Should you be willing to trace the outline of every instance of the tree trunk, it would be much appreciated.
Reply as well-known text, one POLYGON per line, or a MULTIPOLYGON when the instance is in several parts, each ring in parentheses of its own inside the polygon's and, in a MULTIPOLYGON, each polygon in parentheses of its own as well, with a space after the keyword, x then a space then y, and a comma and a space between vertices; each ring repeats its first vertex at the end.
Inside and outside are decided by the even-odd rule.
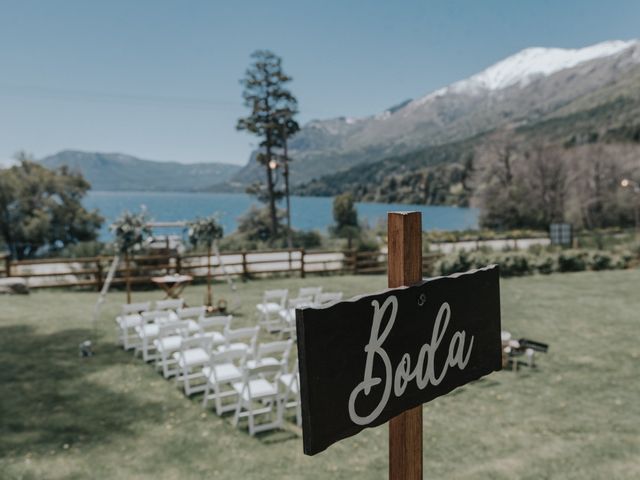
POLYGON ((284 142, 284 164, 283 175, 285 183, 286 210, 287 232, 287 245, 289 249, 293 248, 291 224, 290 204, 289 181, 289 164, 287 142, 285 137, 284 142))
POLYGON ((271 223, 271 228, 272 238, 276 238, 278 231, 277 219, 276 206, 274 190, 273 173, 270 165, 272 157, 270 145, 267 145, 267 154, 266 152, 267 160, 266 166, 267 176, 267 183, 269 198, 269 204, 271 223))
POLYGON ((130 262, 129 253, 125 251, 126 276, 126 282, 127 300, 127 304, 131 304, 131 285, 130 266, 130 262))
POLYGON ((212 308, 213 299, 212 295, 211 274, 211 249, 212 249, 211 245, 208 245, 207 264, 207 305, 212 308))

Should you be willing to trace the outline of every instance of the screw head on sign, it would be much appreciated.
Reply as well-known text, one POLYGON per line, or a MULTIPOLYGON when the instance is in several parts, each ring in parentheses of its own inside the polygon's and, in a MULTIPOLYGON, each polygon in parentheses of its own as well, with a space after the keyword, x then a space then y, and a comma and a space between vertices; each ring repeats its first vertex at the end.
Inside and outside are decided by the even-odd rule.
POLYGON ((421 293, 418 298, 418 304, 419 306, 423 306, 426 302, 426 294, 422 293, 421 293))

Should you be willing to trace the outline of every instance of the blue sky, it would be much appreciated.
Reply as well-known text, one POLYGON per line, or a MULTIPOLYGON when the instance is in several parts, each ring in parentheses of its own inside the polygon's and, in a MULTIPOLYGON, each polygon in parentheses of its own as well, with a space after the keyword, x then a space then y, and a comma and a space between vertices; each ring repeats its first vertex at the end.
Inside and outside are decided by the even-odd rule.
POLYGON ((580 47, 606 40, 640 38, 640 1, 449 0, 437 1, 216 1, 114 0, 104 1, 0 0, 0 162, 22 148, 40 158, 65 148, 126 153, 155 160, 174 160, 187 163, 216 161, 244 164, 256 139, 235 129, 236 119, 245 113, 238 81, 249 63, 250 52, 261 47, 271 49, 283 57, 285 70, 295 78, 290 87, 299 99, 301 121, 339 116, 362 116, 377 113, 407 98, 415 98, 474 73, 519 50, 531 46, 580 47))

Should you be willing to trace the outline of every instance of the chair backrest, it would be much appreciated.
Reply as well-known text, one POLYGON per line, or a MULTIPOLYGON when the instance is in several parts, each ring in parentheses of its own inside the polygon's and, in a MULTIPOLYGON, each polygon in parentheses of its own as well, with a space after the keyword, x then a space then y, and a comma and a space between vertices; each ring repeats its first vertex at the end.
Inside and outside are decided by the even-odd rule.
POLYGON ((301 287, 298 293, 298 297, 311 297, 314 301, 318 295, 322 293, 322 287, 301 287))
POLYGON ((343 292, 327 292, 325 293, 320 293, 316 298, 316 302, 319 306, 327 303, 334 302, 342 300, 343 296, 343 292))
POLYGON ((298 361, 296 360, 295 365, 290 378, 285 384, 286 392, 288 394, 293 394, 296 390, 298 395, 300 391, 299 384, 300 383, 299 376, 299 368, 298 361))
POLYGON ((282 341, 277 341, 265 343, 258 345, 256 356, 256 363, 259 364, 261 359, 270 356, 276 357, 280 364, 286 368, 288 366, 288 362, 293 343, 292 339, 282 341))
POLYGON ((160 325, 159 329, 158 338, 162 339, 162 338, 175 335, 180 335, 184 337, 188 336, 188 322, 184 321, 170 321, 160 325))
POLYGON ((315 296, 300 296, 293 299, 288 299, 288 304, 289 308, 299 308, 313 305, 315 296))
POLYGON ((209 353, 211 349, 212 339, 206 336, 196 336, 192 337, 187 337, 182 340, 180 348, 181 351, 184 351, 196 348, 202 348, 209 353))
POLYGON ((227 345, 234 343, 243 341, 247 343, 251 352, 255 352, 256 344, 259 331, 259 327, 258 326, 254 327, 248 327, 244 328, 236 329, 225 328, 224 333, 225 340, 227 345))
POLYGON ((155 306, 155 310, 176 310, 182 308, 184 304, 184 300, 180 298, 178 299, 174 299, 160 300, 156 301, 155 306))
POLYGON ((232 319, 232 315, 225 316, 204 317, 199 320, 198 324, 202 333, 214 331, 219 331, 221 332, 230 327, 232 319))
POLYGON ((165 323, 169 321, 170 317, 170 311, 151 310, 153 311, 141 312, 142 323, 165 323))
POLYGON ((205 315, 206 310, 206 306, 201 306, 197 307, 178 308, 176 312, 179 319, 185 320, 186 319, 191 319, 195 320, 199 322, 205 315))
POLYGON ((280 304, 283 308, 286 306, 286 302, 288 295, 288 289, 278 289, 276 290, 265 290, 263 297, 263 303, 276 303, 280 304))
POLYGON ((246 350, 239 348, 231 348, 220 352, 216 352, 211 355, 210 363, 212 366, 227 363, 233 363, 239 366, 244 365, 247 353, 246 350))
POLYGON ((243 390, 248 389, 250 394, 251 394, 249 387, 250 381, 254 379, 264 379, 273 383, 274 387, 278 390, 278 382, 277 380, 282 371, 282 366, 270 364, 264 365, 259 365, 259 364, 252 367, 245 367, 243 373, 243 390))
POLYGON ((147 302, 142 302, 127 304, 122 305, 121 313, 124 315, 144 312, 150 310, 151 306, 151 301, 147 302))

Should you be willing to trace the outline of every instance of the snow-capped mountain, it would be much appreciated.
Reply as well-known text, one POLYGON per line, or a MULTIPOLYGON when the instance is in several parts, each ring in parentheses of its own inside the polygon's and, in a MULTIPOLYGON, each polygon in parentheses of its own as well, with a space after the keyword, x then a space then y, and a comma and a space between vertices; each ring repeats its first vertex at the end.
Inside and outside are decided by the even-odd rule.
POLYGON ((497 63, 483 71, 467 79, 455 83, 424 97, 424 99, 449 93, 460 93, 477 94, 487 90, 499 90, 516 85, 522 87, 526 86, 534 79, 547 76, 562 70, 572 68, 582 63, 599 58, 615 55, 639 43, 636 39, 629 41, 609 41, 579 49, 544 48, 538 47, 528 48, 497 63))
MULTIPOLYGON (((640 40, 610 41, 578 49, 544 48, 527 48, 466 79, 459 81, 412 101, 406 102, 373 116, 357 119, 349 117, 310 122, 291 140, 290 151, 296 163, 291 172, 293 182, 305 181, 313 177, 345 169, 359 163, 376 161, 389 156, 410 152, 428 145, 434 145, 462 139, 508 124, 521 124, 538 120, 580 98, 585 98, 602 89, 609 88, 629 75, 640 72, 640 40)), ((261 170, 251 161, 234 179, 243 182, 261 178, 261 170)))

